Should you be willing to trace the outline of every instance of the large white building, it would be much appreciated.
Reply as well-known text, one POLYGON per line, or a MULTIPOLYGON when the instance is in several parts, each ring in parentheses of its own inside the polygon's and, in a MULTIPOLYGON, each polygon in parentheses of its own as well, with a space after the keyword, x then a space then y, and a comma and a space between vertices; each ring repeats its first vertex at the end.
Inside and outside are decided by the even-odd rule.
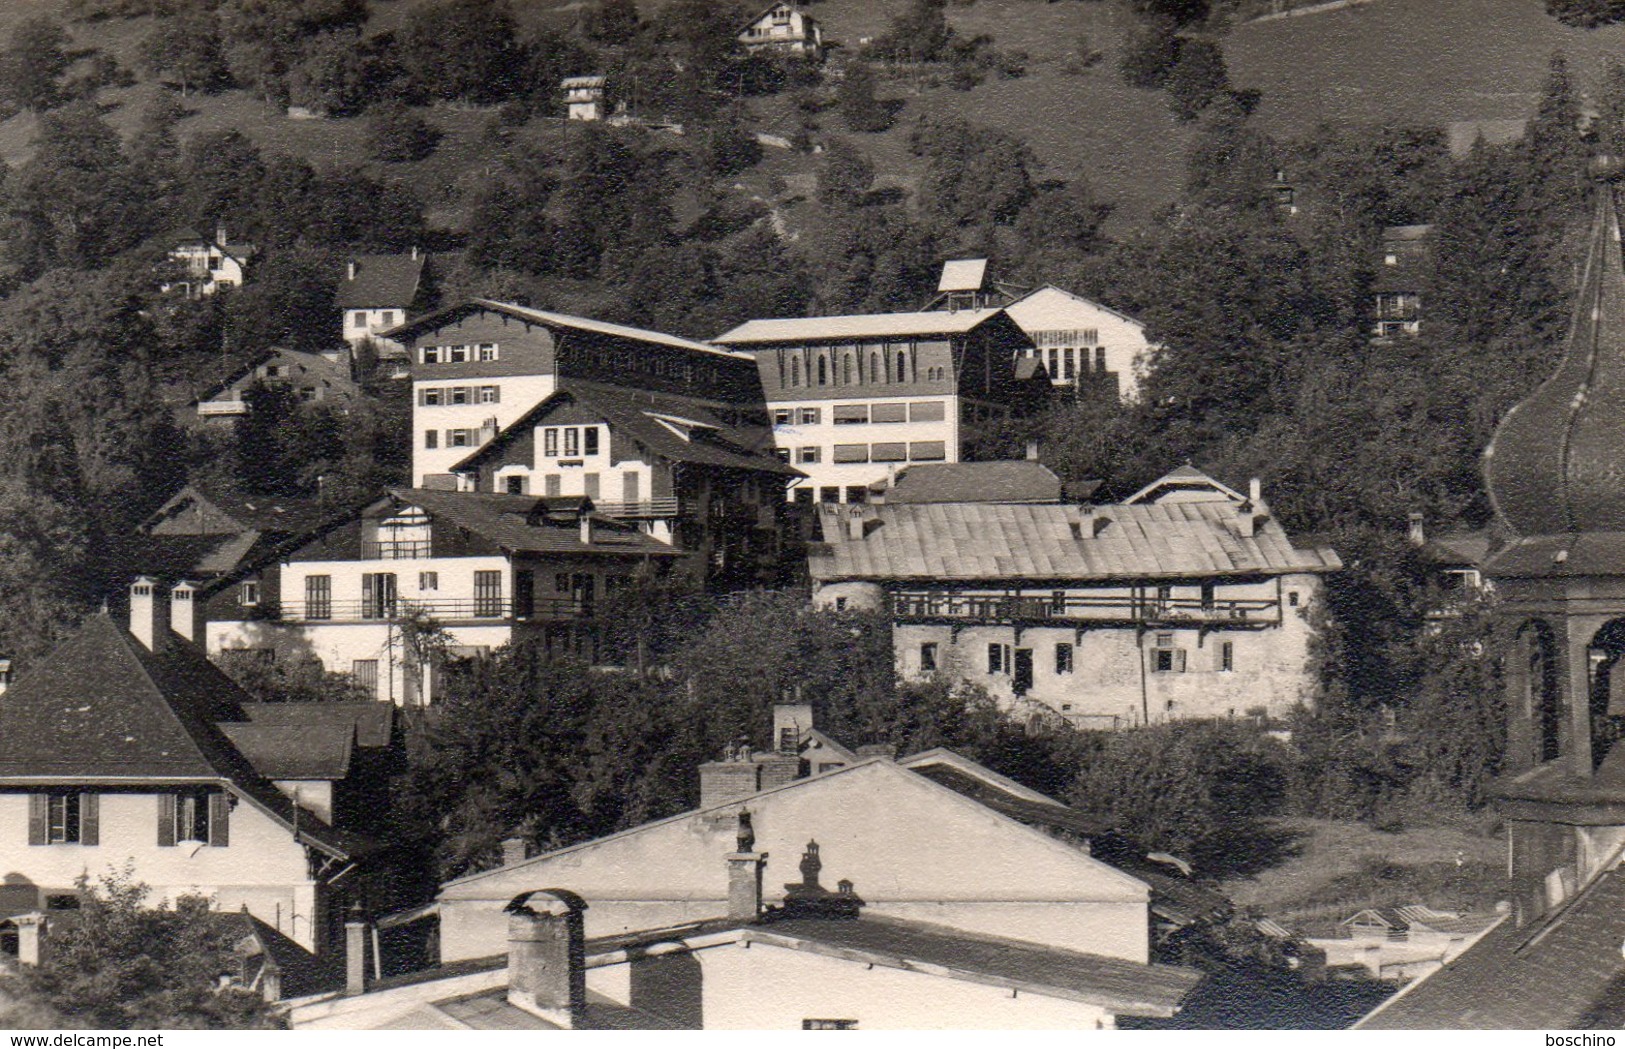
POLYGON ((793 500, 804 503, 862 502, 868 489, 910 463, 960 461, 963 425, 1024 410, 1045 396, 1045 385, 1031 362, 1018 360, 1033 345, 1003 310, 988 308, 953 311, 752 320, 717 337, 718 344, 755 355, 779 455, 808 477, 791 489, 793 500))
POLYGON ((1081 393, 1113 391, 1121 401, 1135 401, 1155 347, 1145 336, 1145 326, 1131 317, 1052 285, 1046 285, 1010 303, 1004 309, 1034 344, 1023 351, 1023 356, 1041 361, 1056 386, 1076 387, 1081 393))

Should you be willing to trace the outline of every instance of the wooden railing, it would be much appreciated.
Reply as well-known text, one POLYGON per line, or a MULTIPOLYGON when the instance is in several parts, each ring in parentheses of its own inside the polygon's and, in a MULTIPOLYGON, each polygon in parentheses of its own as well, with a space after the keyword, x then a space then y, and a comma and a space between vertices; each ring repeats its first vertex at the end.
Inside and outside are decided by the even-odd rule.
POLYGON ((537 598, 528 603, 522 601, 517 603, 505 598, 477 598, 371 600, 285 601, 281 607, 283 620, 297 622, 382 622, 420 614, 442 621, 471 620, 566 620, 592 617, 594 606, 592 602, 563 598, 537 598))
POLYGON ((1275 623, 1280 619, 1279 603, 1273 599, 1213 599, 1160 597, 1152 591, 1112 595, 970 594, 954 591, 895 591, 891 597, 893 618, 903 620, 956 620, 986 623, 1100 621, 1121 621, 1150 624, 1233 625, 1275 623))

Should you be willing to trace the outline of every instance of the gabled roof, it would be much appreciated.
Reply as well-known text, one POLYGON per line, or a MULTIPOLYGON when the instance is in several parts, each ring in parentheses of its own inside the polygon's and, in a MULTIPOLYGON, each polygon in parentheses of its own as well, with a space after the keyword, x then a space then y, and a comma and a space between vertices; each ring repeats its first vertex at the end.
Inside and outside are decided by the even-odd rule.
POLYGON ((256 254, 258 249, 255 245, 245 242, 229 242, 221 245, 216 238, 205 236, 194 229, 183 227, 171 234, 170 243, 175 250, 196 249, 214 249, 232 257, 240 262, 246 262, 256 254))
POLYGON ((735 359, 741 356, 725 348, 664 333, 487 299, 473 299, 429 313, 379 334, 384 337, 401 343, 422 333, 433 330, 475 310, 487 310, 537 324, 591 332, 735 359))
POLYGON ((1047 284, 1023 295, 1004 308, 1025 331, 1028 326, 1023 319, 1034 312, 1034 307, 1047 299, 1061 297, 1093 310, 1098 310, 1127 323, 1143 329, 1144 323, 1118 310, 1051 284, 1047 284))
POLYGON ((143 521, 139 531, 149 532, 161 522, 191 511, 200 521, 200 530, 206 528, 209 534, 231 534, 251 530, 293 533, 313 527, 322 519, 323 512, 317 499, 276 496, 256 496, 225 487, 190 481, 143 521))
POLYGON ((871 505, 860 510, 865 522, 863 538, 852 538, 845 524, 853 508, 842 506, 821 509, 824 541, 809 547, 809 572, 817 584, 846 579, 939 581, 960 580, 1111 580, 1273 575, 1332 572, 1342 565, 1329 548, 1297 549, 1274 517, 1255 513, 1253 535, 1244 535, 1239 508, 1229 501, 1116 504, 1091 509, 1067 505, 982 504, 871 505))
POLYGON ((570 383, 522 415, 490 441, 451 468, 453 472, 463 472, 495 459, 500 451, 532 429, 559 405, 573 402, 598 415, 610 426, 613 435, 633 440, 653 454, 671 461, 766 472, 797 479, 805 475, 773 455, 771 431, 765 424, 753 427, 728 424, 705 402, 682 396, 627 390, 579 381, 570 383), (681 419, 707 431, 687 440, 661 421, 681 419))
POLYGON ((987 258, 950 260, 945 262, 942 271, 937 288, 938 293, 951 292, 973 291, 981 289, 984 283, 988 262, 987 258))
POLYGON ((1207 490, 1216 497, 1223 497, 1238 503, 1245 502, 1247 497, 1234 489, 1218 481, 1187 462, 1151 482, 1123 501, 1129 504, 1155 502, 1159 496, 1167 492, 1182 490, 1207 490))
POLYGON ((800 318, 762 319, 748 321, 718 336, 714 341, 725 346, 763 345, 812 341, 830 341, 966 334, 1003 313, 998 307, 955 311, 935 311, 800 318))
POLYGON ((227 787, 291 830, 297 823, 302 839, 342 859, 371 848, 365 839, 333 829, 312 814, 301 812, 296 819, 292 802, 272 785, 229 740, 218 723, 243 722, 246 694, 195 646, 168 634, 153 653, 104 613, 91 618, 44 659, 25 671, 7 692, 0 706, 0 785, 160 785, 206 783, 227 787))
MULTIPOLYGON (((754 17, 744 24, 744 28, 748 29, 758 23, 781 7, 789 8, 793 11, 800 11, 800 4, 791 0, 779 0, 762 10, 754 17)), ((804 11, 800 12, 805 22, 818 22, 814 17, 804 11)))
MULTIPOLYGON (((249 376, 258 368, 274 361, 282 362, 311 375, 330 387, 347 392, 356 386, 349 374, 347 366, 321 353, 281 348, 274 348, 260 353, 241 365, 193 399, 192 405, 211 400, 249 376)), ((283 376, 274 376, 271 381, 280 382, 283 376)))
POLYGON ((349 774, 352 755, 353 731, 334 730, 332 725, 315 724, 295 725, 271 725, 246 723, 224 723, 219 726, 227 737, 261 774, 272 780, 341 780, 349 774))
POLYGON ((1037 461, 1016 460, 995 462, 920 464, 910 466, 900 472, 892 486, 883 492, 886 505, 940 503, 1059 503, 1062 495, 1062 483, 1053 472, 1037 461))
POLYGON ((348 268, 336 291, 336 302, 340 309, 359 309, 389 307, 404 308, 410 306, 417 296, 426 259, 423 252, 410 254, 379 254, 359 255, 350 260, 355 268, 353 277, 349 276, 348 268))
POLYGON ((417 489, 390 489, 391 498, 403 504, 419 506, 432 517, 442 519, 479 536, 511 554, 600 554, 655 557, 683 557, 685 553, 638 530, 604 518, 595 518, 592 543, 583 543, 577 525, 562 526, 531 519, 540 499, 533 496, 417 489))
POLYGON ((313 725, 328 725, 354 737, 356 747, 378 748, 390 745, 393 733, 395 705, 369 701, 353 702, 291 703, 241 703, 240 708, 251 723, 257 726, 278 727, 313 725))

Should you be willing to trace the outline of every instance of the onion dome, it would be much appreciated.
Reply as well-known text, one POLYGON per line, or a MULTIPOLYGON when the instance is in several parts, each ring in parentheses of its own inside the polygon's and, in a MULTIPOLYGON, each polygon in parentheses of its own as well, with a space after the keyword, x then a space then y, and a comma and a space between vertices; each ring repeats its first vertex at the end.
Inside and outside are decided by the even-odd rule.
POLYGON ((1484 477, 1495 511, 1512 531, 1522 537, 1589 532, 1625 532, 1625 272, 1613 183, 1625 173, 1625 162, 1602 157, 1591 166, 1597 181, 1597 206, 1578 295, 1562 361, 1554 375, 1503 417, 1484 456, 1484 477))

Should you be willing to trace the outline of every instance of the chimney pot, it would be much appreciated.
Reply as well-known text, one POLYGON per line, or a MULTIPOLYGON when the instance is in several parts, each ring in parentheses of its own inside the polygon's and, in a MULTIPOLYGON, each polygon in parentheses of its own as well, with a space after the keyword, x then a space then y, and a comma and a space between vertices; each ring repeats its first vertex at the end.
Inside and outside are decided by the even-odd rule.
POLYGON ((183 579, 170 592, 170 628, 175 634, 200 645, 204 643, 206 619, 202 601, 198 599, 196 584, 183 579))
POLYGON ((1408 538, 1410 543, 1415 546, 1421 546, 1425 544, 1426 540, 1423 514, 1419 512, 1410 512, 1408 516, 1408 538))
POLYGON ((812 707, 809 703, 777 703, 773 709, 773 748, 782 754, 797 754, 802 740, 814 724, 812 707))
POLYGON ((357 272, 357 263, 353 260, 347 261, 347 279, 351 281, 355 280, 357 272))
POLYGON ((227 229, 224 223, 219 223, 216 229, 216 244, 222 247, 226 246, 229 240, 228 236, 227 229))
POLYGON ((358 904, 351 911, 345 925, 345 967, 346 973, 345 992, 347 996, 361 995, 366 991, 368 960, 367 954, 368 924, 358 904))
POLYGON ((583 913, 588 906, 577 894, 558 888, 521 893, 504 908, 509 917, 509 977, 508 1000, 511 1004, 566 1029, 579 1029, 585 1025, 586 999, 584 932, 583 913))
POLYGON ((859 508, 853 508, 848 512, 846 532, 848 538, 855 541, 860 541, 864 539, 864 523, 863 510, 859 508))
POLYGON ((529 843, 527 839, 517 834, 504 839, 501 843, 504 866, 510 866, 524 861, 529 858, 529 843))
POLYGON ((130 594, 130 632, 150 651, 156 651, 162 636, 165 617, 161 613, 157 581, 150 576, 139 576, 132 582, 130 594))
POLYGON ((419 247, 414 244, 411 248, 411 259, 415 261, 419 258, 419 247))

